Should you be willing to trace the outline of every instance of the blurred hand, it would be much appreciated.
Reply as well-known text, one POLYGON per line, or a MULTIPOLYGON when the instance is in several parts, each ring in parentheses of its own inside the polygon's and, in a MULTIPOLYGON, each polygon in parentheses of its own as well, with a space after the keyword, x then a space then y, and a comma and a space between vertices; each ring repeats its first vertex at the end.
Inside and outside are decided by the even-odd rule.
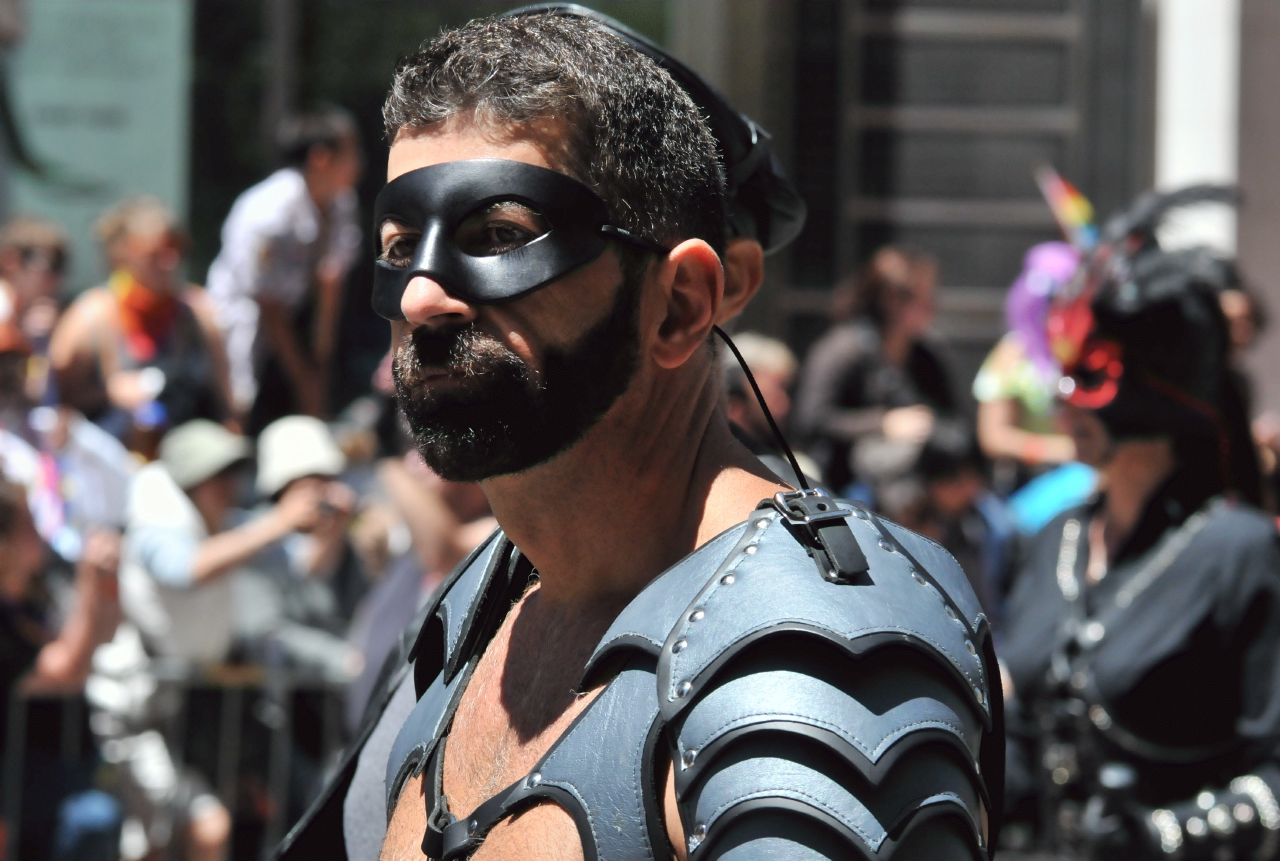
POLYGON ((1255 418, 1252 424, 1253 437, 1259 445, 1275 450, 1280 448, 1280 413, 1273 411, 1268 411, 1255 418))
POLYGON ((928 406, 919 405, 915 406, 890 409, 885 412, 882 422, 882 430, 886 438, 891 440, 915 443, 922 443, 928 438, 933 429, 935 419, 933 411, 928 406))
POLYGON ((33 302, 24 314, 21 321, 22 332, 30 339, 42 339, 49 336, 57 321, 60 313, 57 304, 52 299, 40 298, 33 302))
POLYGON ((328 481, 326 485, 320 505, 321 517, 316 526, 317 530, 330 531, 341 531, 345 529, 352 517, 357 502, 354 490, 346 484, 336 481, 328 481))
POLYGON ((121 538, 115 531, 101 530, 88 534, 77 567, 76 588, 80 599, 89 613, 90 640, 95 644, 107 642, 113 637, 122 617, 119 601, 119 588, 117 576, 120 556, 121 538))
POLYGON ((149 367, 134 371, 116 371, 108 381, 108 390, 111 401, 117 406, 125 410, 132 411, 158 398, 164 389, 165 375, 157 369, 149 367))
POLYGON ((355 491, 348 485, 340 481, 328 481, 325 493, 325 499, 332 513, 348 516, 353 512, 356 501, 355 491))
POLYGON ((119 564, 121 541, 119 534, 108 530, 101 530, 90 533, 85 542, 80 560, 77 566, 77 585, 81 588, 94 590, 98 598, 114 602, 118 600, 118 592, 117 573, 119 564))
POLYGON ((285 491, 273 511, 289 531, 310 532, 319 521, 322 515, 321 506, 324 501, 326 489, 324 482, 317 480, 304 479, 293 482, 285 491))

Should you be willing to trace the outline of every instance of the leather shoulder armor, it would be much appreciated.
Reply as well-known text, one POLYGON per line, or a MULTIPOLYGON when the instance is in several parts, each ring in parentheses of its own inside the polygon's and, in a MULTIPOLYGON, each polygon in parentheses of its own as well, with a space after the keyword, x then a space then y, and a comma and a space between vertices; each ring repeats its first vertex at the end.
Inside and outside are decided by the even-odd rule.
POLYGON ((966 859, 979 857, 990 843, 988 822, 999 787, 985 785, 982 774, 1001 765, 998 680, 987 624, 958 564, 937 545, 861 510, 842 517, 865 555, 865 575, 851 579, 833 576, 838 566, 814 561, 826 543, 803 533, 809 526, 778 510, 758 511, 717 569, 681 611, 664 640, 658 664, 659 701, 675 768, 676 791, 691 858, 823 857, 966 859))
MULTIPOLYGON (((988 625, 961 569, 941 547, 870 514, 822 497, 808 517, 777 501, 687 556, 650 583, 616 618, 588 661, 579 689, 606 686, 529 773, 472 812, 434 808, 436 793, 427 785, 429 824, 423 847, 434 857, 455 861, 468 857, 497 822, 541 801, 554 801, 572 814, 587 860, 642 861, 669 856, 661 810, 665 747, 673 766, 677 801, 690 859, 847 858, 947 861, 978 858, 993 841, 1004 764, 1000 690, 988 625)), ((408 776, 441 766, 442 739, 485 643, 528 581, 527 563, 501 534, 478 551, 433 602, 411 651, 418 701, 395 741, 385 770, 388 813, 408 776)))

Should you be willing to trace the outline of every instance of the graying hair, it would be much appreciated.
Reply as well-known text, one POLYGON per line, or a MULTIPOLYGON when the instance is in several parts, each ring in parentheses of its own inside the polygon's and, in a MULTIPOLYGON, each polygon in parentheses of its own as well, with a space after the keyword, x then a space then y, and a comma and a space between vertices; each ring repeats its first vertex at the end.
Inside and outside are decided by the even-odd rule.
POLYGON ((436 37, 398 65, 382 114, 389 143, 403 129, 424 127, 466 114, 488 127, 563 119, 569 131, 554 158, 556 167, 593 188, 604 199, 614 224, 668 245, 690 238, 704 238, 719 254, 724 246, 724 182, 715 141, 692 101, 664 70, 592 21, 549 15, 480 19, 436 37))

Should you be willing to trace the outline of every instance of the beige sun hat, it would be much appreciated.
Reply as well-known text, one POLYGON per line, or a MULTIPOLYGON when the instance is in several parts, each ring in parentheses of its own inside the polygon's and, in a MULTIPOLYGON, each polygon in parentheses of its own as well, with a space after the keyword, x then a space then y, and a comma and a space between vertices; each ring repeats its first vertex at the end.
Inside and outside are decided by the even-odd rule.
POLYGON ((294 415, 282 418, 268 425, 261 433, 258 443, 258 463, 257 490, 262 496, 273 497, 293 480, 311 475, 336 476, 345 468, 346 460, 325 423, 311 416, 294 415))
POLYGON ((182 490, 187 490, 214 476, 235 464, 251 458, 252 450, 250 442, 242 436, 233 433, 215 422, 204 419, 195 419, 170 430, 160 443, 159 458, 174 481, 182 490))

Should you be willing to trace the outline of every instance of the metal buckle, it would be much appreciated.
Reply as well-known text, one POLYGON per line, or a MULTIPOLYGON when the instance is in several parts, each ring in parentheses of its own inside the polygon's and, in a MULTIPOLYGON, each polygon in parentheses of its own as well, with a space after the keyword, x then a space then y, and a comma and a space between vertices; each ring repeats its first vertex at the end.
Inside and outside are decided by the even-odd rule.
POLYGON ((771 503, 791 524, 805 526, 821 522, 846 518, 852 513, 838 506, 831 498, 821 491, 812 489, 802 490, 780 491, 773 496, 771 503))

